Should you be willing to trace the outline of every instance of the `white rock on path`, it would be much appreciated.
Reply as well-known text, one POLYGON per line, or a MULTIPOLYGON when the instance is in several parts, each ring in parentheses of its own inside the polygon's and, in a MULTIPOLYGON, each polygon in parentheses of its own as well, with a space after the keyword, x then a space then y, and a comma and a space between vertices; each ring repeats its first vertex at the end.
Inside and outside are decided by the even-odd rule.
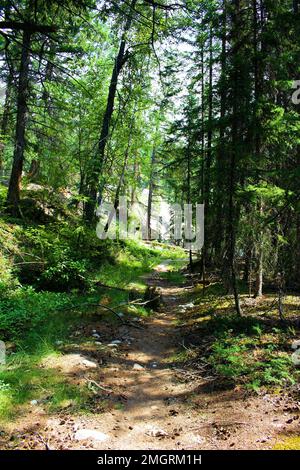
POLYGON ((133 366, 133 370, 143 370, 144 368, 143 366, 137 363, 136 362, 133 366))
POLYGON ((292 355, 291 357, 294 365, 296 366, 300 366, 300 350, 296 350, 292 355))
POLYGON ((106 441, 108 439, 108 435, 105 434, 99 431, 91 429, 81 429, 76 432, 74 437, 75 437, 76 440, 80 440, 91 439, 102 442, 106 441))
POLYGON ((168 433, 165 431, 161 429, 150 429, 146 434, 152 437, 164 437, 168 436, 168 433))
POLYGON ((83 360, 82 361, 82 365, 86 366, 84 367, 93 368, 97 368, 98 366, 99 365, 95 362, 85 359, 83 360))
POLYGON ((300 349, 300 340, 296 340, 295 342, 294 340, 291 346, 291 349, 295 351, 298 349, 300 349))

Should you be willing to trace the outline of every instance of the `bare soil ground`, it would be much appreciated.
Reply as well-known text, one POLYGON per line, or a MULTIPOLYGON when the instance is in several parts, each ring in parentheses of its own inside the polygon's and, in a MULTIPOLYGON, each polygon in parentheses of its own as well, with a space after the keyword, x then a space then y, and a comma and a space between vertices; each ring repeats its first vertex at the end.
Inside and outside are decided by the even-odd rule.
POLYGON ((67 352, 44 366, 57 368, 75 382, 88 381, 94 389, 92 413, 73 415, 67 408, 58 414, 48 415, 40 404, 6 430, 6 438, 0 441, 0 448, 39 449, 238 449, 271 449, 283 434, 299 429, 299 410, 289 403, 289 397, 267 395, 261 396, 250 396, 240 389, 219 390, 206 378, 183 374, 170 365, 170 358, 180 348, 181 336, 180 328, 176 324, 176 313, 187 286, 178 287, 160 277, 160 273, 168 269, 167 265, 160 265, 148 279, 148 284, 161 287, 163 305, 160 312, 144 320, 135 328, 123 324, 114 330, 111 339, 126 338, 130 340, 113 347, 111 355, 103 362, 102 356, 93 351, 82 350, 75 353, 67 352), (78 440, 78 431, 91 430, 103 433, 99 439, 89 438, 78 440), (88 362, 82 363, 82 356, 87 358, 88 362))

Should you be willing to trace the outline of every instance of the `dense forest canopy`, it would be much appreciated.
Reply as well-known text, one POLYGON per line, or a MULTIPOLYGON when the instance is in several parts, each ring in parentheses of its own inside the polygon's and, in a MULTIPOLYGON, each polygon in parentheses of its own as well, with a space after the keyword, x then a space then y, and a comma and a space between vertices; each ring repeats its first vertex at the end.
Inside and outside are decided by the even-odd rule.
POLYGON ((86 438, 111 448, 154 448, 155 441, 169 449, 180 448, 265 448, 286 428, 295 429, 297 440, 290 445, 299 449, 299 373, 300 357, 299 322, 300 260, 300 1, 290 0, 0 0, 0 448, 47 448, 80 448, 86 438), (11 427, 15 417, 20 418, 20 433, 11 427), (186 208, 194 207, 189 225, 186 208), (128 222, 132 238, 123 235, 128 222), (87 414, 94 429, 86 429, 87 414))

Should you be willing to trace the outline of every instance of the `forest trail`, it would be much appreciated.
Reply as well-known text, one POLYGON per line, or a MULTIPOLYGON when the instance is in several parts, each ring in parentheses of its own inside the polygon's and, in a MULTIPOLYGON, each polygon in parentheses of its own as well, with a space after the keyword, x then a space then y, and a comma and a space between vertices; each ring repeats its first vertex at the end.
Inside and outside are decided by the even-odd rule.
POLYGON ((159 287, 162 294, 162 307, 160 312, 145 319, 140 328, 131 328, 129 333, 123 325, 119 327, 119 337, 130 334, 131 345, 124 349, 120 344, 119 354, 111 356, 109 362, 92 376, 109 392, 107 400, 117 397, 119 406, 92 415, 49 418, 47 422, 48 443, 50 448, 71 449, 194 449, 259 449, 272 448, 276 436, 286 419, 279 411, 272 397, 252 397, 237 389, 231 390, 219 390, 203 377, 195 377, 183 374, 172 366, 172 357, 182 349, 182 330, 176 323, 176 316, 185 294, 192 289, 187 285, 179 287, 165 278, 161 278, 161 273, 168 271, 171 264, 167 261, 157 266, 154 272, 146 279, 148 285, 159 287), (88 436, 90 431, 99 433, 96 440, 88 436), (87 439, 78 439, 83 434, 87 433, 87 439))
POLYGON ((197 417, 180 402, 187 396, 189 390, 186 384, 177 380, 173 371, 168 364, 168 360, 176 353, 180 340, 179 332, 176 327, 176 306, 179 302, 180 297, 186 292, 186 288, 172 285, 166 280, 160 278, 160 273, 168 271, 171 261, 165 261, 157 266, 153 274, 146 279, 148 285, 159 287, 162 295, 162 311, 145 320, 142 327, 131 332, 132 345, 124 357, 118 357, 107 369, 105 380, 113 390, 122 388, 126 397, 123 408, 119 410, 114 410, 76 424, 81 428, 96 429, 107 435, 107 439, 102 443, 87 443, 87 447, 110 449, 172 449, 177 448, 194 449, 198 448, 202 441, 197 432, 190 431, 197 426, 197 417))
POLYGON ((192 287, 186 284, 179 286, 161 274, 167 271, 172 264, 167 261, 157 266, 154 272, 146 278, 146 284, 160 288, 162 296, 162 306, 160 311, 142 320, 136 328, 120 324, 113 332, 115 342, 120 337, 120 342, 104 360, 82 347, 79 353, 88 359, 96 359, 97 367, 73 370, 70 360, 79 355, 66 354, 59 357, 61 371, 64 363, 66 377, 95 384, 95 407, 92 413, 74 414, 67 408, 59 413, 48 414, 39 406, 34 407, 30 415, 14 424, 11 432, 18 430, 19 448, 50 449, 105 449, 109 450, 144 449, 186 449, 272 449, 291 414, 282 411, 277 398, 271 395, 255 396, 247 394, 241 389, 220 389, 207 377, 196 374, 191 370, 183 371, 174 367, 174 355, 184 348, 185 336, 177 321, 177 315, 185 302, 187 293, 192 294, 192 287))

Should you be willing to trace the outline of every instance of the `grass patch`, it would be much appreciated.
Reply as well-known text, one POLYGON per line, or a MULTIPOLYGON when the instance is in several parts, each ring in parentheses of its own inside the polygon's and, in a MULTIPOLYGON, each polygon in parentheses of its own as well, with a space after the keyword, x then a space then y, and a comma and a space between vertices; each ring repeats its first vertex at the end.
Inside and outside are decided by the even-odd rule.
MULTIPOLYGON (((262 389, 274 390, 294 384, 300 380, 300 371, 292 364, 290 346, 292 339, 297 338, 297 331, 295 327, 280 323, 276 309, 276 296, 268 295, 259 301, 249 302, 245 295, 241 300, 245 302, 244 315, 241 319, 235 314, 232 298, 224 295, 224 291, 219 283, 215 283, 199 293, 199 287, 194 294, 194 298, 190 295, 188 300, 194 300, 195 306, 179 316, 179 324, 183 325, 189 329, 193 335, 192 343, 196 345, 196 349, 199 361, 203 360, 209 367, 212 374, 230 384, 242 386, 249 390, 258 392, 262 389), (205 350, 201 349, 201 343, 204 338, 205 350), (195 331, 199 339, 195 340, 195 331)), ((299 297, 286 296, 285 303, 287 318, 294 318, 295 312, 299 307, 299 297)))

